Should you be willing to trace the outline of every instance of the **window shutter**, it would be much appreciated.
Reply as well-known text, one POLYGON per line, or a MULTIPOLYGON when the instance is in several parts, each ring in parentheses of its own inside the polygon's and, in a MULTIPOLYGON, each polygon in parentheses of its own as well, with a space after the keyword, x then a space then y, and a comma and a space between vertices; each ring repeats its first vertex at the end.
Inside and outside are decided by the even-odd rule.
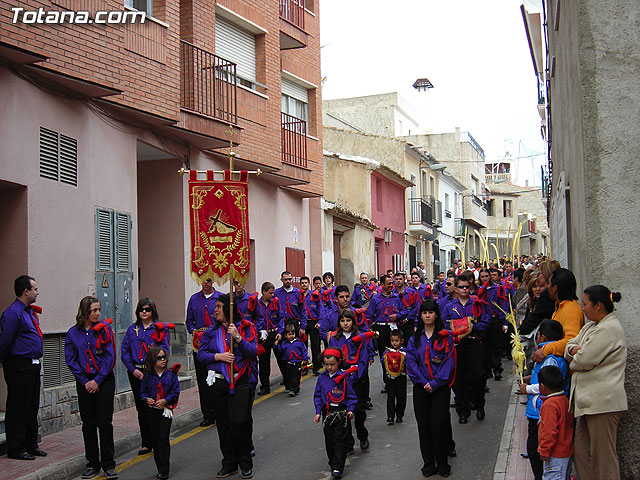
POLYGON ((58 133, 42 127, 40 127, 40 175, 41 177, 57 181, 58 179, 58 133))
POLYGON ((298 100, 306 104, 308 103, 308 91, 305 87, 293 82, 288 79, 283 77, 281 80, 281 89, 282 93, 298 100))
POLYGON ((49 388, 61 385, 60 366, 61 361, 60 348, 60 342, 59 335, 46 335, 43 340, 43 388, 49 388))
POLYGON ((77 186, 77 141, 76 139, 60 134, 60 181, 70 185, 77 186))
POLYGON ((97 209, 97 220, 98 256, 98 270, 105 270, 109 271, 113 269, 112 253, 113 249, 112 242, 113 233, 112 220, 112 212, 107 210, 97 209))
POLYGON ((116 215, 116 266, 118 271, 130 271, 130 218, 129 214, 117 212, 116 215))
POLYGON ((216 17, 215 32, 215 54, 221 57, 237 64, 237 75, 245 80, 256 82, 256 67, 255 36, 224 18, 216 17))

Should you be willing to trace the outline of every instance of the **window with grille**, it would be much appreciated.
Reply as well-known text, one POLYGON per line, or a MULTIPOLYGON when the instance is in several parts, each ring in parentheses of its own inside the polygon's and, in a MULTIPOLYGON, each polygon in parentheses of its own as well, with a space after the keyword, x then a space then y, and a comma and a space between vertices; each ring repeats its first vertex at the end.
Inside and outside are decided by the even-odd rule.
POLYGON ((40 177, 75 186, 77 186, 77 140, 44 127, 40 127, 40 177))
POLYGON ((44 354, 43 361, 43 388, 51 388, 74 382, 75 378, 67 366, 65 361, 64 348, 66 334, 44 334, 43 345, 44 354))

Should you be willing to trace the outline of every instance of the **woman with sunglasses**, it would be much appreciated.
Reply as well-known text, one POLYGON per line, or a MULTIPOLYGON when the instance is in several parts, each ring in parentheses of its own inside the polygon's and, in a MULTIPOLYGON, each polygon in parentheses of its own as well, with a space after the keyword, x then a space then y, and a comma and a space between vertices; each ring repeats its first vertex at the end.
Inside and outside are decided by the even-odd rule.
POLYGON ((168 335, 159 334, 154 325, 159 319, 156 306, 151 298, 141 298, 135 310, 136 321, 128 327, 121 345, 121 359, 127 370, 129 380, 134 397, 141 437, 141 448, 138 452, 138 456, 151 452, 153 441, 150 434, 149 425, 149 409, 145 402, 140 399, 140 390, 147 353, 150 347, 156 345, 162 348, 165 352, 169 352, 169 342, 168 335))

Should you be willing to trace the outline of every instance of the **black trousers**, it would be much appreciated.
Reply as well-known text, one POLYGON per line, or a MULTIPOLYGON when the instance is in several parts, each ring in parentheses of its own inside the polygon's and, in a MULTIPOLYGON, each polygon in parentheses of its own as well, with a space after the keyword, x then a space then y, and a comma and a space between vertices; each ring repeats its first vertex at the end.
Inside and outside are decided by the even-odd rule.
POLYGON ((386 377, 385 381, 387 389, 387 417, 403 417, 405 412, 407 400, 407 375, 401 375, 395 378, 386 377))
POLYGON ((147 406, 149 411, 147 416, 148 420, 149 432, 151 436, 154 459, 159 474, 169 474, 170 464, 170 452, 171 448, 169 438, 172 421, 172 419, 163 416, 163 409, 158 409, 147 406))
POLYGON ((203 419, 206 421, 214 422, 216 419, 214 411, 213 402, 211 395, 211 391, 207 385, 206 380, 208 373, 207 365, 197 360, 197 353, 193 352, 194 363, 198 388, 198 391, 201 409, 203 415, 203 419))
POLYGON ((502 372, 501 361, 504 334, 502 330, 502 322, 497 316, 490 319, 489 327, 485 333, 482 340, 483 346, 483 363, 485 372, 487 375, 494 375, 502 372))
POLYGON ((128 371, 128 376, 134 397, 141 437, 141 447, 152 449, 152 436, 150 435, 149 418, 149 411, 150 409, 146 402, 140 399, 140 392, 141 380, 139 380, 132 374, 128 371))
POLYGON ((38 431, 38 421, 37 417, 39 406, 40 384, 40 364, 33 364, 32 359, 15 356, 6 356, 3 366, 4 376, 7 386, 7 395, 5 419, 5 423, 8 454, 15 455, 34 450, 38 447, 37 439, 38 431))
MULTIPOLYGON (((366 410, 364 407, 367 400, 366 391, 366 387, 367 385, 364 377, 361 377, 360 379, 353 383, 353 388, 357 398, 357 402, 354 411, 354 424, 357 438, 362 441, 363 440, 368 439, 368 431, 365 426, 365 422, 367 417, 366 410)), ((354 443, 353 436, 351 436, 350 447, 353 447, 354 443)))
MULTIPOLYGON (((267 337, 262 345, 265 351, 264 353, 258 357, 259 364, 259 368, 260 390, 265 391, 270 391, 271 358, 271 354, 277 333, 277 331, 273 330, 268 333, 267 337)), ((282 361, 276 357, 282 375, 284 378, 284 367, 282 361)))
MULTIPOLYGON (((385 349, 391 346, 390 339, 390 335, 391 329, 389 325, 384 325, 372 324, 371 326, 374 331, 378 332, 378 336, 376 339, 376 346, 380 359, 382 359, 385 349)), ((383 383, 386 375, 384 365, 381 361, 383 383)))
POLYGON ((301 373, 301 363, 297 363, 283 362, 284 369, 283 373, 283 377, 286 390, 291 391, 297 393, 300 391, 301 373))
POLYGON ((477 408, 484 407, 485 402, 484 391, 485 382, 482 358, 483 349, 482 342, 478 339, 470 336, 461 340, 459 344, 456 348, 457 352, 457 365, 456 376, 453 388, 456 398, 456 410, 459 416, 467 418, 470 416, 472 404, 477 408))
POLYGON ((441 473, 450 471, 447 457, 447 453, 452 441, 450 437, 451 427, 449 411, 450 388, 442 387, 431 393, 427 392, 422 385, 413 384, 413 402, 419 437, 420 449, 424 464, 423 470, 436 468, 441 473))
POLYGON ((323 409, 323 431, 325 439, 325 446, 331 470, 336 470, 343 472, 346 460, 346 453, 349 448, 349 444, 352 439, 350 424, 346 415, 346 407, 331 407, 328 417, 325 409, 323 409))
POLYGON ((222 467, 226 470, 236 470, 239 466, 242 471, 254 468, 250 454, 251 448, 251 393, 246 381, 236 384, 234 394, 230 394, 228 381, 217 378, 215 382, 211 387, 217 424, 217 428, 222 456, 222 467))
POLYGON ((318 322, 314 320, 308 320, 307 325, 307 329, 306 331, 311 348, 311 360, 313 364, 312 369, 315 373, 322 368, 322 364, 320 344, 320 337, 319 330, 315 326, 318 322))
POLYGON ((88 393, 82 383, 76 381, 79 409, 82 422, 82 430, 85 448, 85 454, 87 461, 87 467, 105 470, 115 468, 114 451, 114 441, 112 420, 114 406, 115 378, 112 372, 104 380, 95 394, 88 393))
POLYGON ((527 452, 532 471, 534 475, 535 480, 542 480, 543 476, 543 462, 538 451, 538 419, 527 418, 528 422, 527 452))

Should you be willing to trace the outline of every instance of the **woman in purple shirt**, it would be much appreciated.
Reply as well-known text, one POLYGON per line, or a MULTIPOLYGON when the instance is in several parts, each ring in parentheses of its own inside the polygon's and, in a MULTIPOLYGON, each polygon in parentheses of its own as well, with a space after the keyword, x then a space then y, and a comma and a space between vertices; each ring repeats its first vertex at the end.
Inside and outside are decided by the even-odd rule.
POLYGON ((169 355, 169 335, 162 335, 162 341, 158 342, 154 324, 159 320, 157 309, 153 300, 149 298, 140 299, 136 308, 136 322, 130 325, 126 332, 121 345, 121 359, 126 368, 134 397, 141 437, 141 448, 138 452, 138 456, 149 453, 153 442, 151 438, 148 424, 149 408, 140 398, 140 387, 145 367, 146 355, 150 347, 156 345, 162 348, 169 355))
POLYGON ((113 370, 116 360, 114 335, 110 327, 111 319, 100 321, 100 303, 96 297, 86 296, 81 300, 76 318, 76 325, 70 328, 66 335, 65 346, 65 359, 68 367, 75 377, 78 396, 78 406, 80 412, 87 464, 82 478, 86 479, 96 477, 103 468, 107 479, 118 479, 115 469, 113 428, 112 423, 115 387, 115 381, 113 370), (100 443, 100 450, 98 446, 98 432, 100 443))

